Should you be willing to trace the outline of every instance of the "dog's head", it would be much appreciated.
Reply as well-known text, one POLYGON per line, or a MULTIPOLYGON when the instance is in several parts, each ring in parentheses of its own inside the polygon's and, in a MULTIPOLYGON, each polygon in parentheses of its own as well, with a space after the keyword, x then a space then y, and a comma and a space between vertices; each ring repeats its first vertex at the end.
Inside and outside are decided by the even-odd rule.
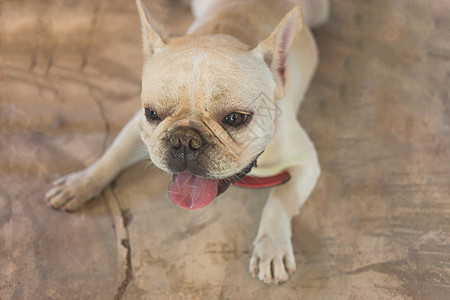
POLYGON ((170 194, 173 201, 179 205, 191 209, 200 208, 208 204, 232 182, 238 179, 250 170, 255 160, 270 142, 274 127, 274 121, 277 116, 272 103, 283 96, 285 64, 290 50, 301 29, 300 8, 295 8, 284 18, 270 36, 253 49, 229 35, 215 35, 207 36, 191 35, 175 38, 163 37, 140 0, 136 0, 142 25, 144 54, 145 58, 142 80, 142 117, 140 124, 141 137, 147 146, 152 162, 161 169, 175 175, 170 194))

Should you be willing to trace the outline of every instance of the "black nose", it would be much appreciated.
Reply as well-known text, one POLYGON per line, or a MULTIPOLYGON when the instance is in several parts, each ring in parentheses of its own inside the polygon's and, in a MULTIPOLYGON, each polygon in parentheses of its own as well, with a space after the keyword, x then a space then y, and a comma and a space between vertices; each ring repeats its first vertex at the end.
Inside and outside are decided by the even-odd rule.
POLYGON ((198 131, 190 127, 179 127, 172 131, 170 138, 170 142, 172 149, 172 153, 175 158, 179 158, 185 155, 189 156, 193 154, 195 156, 187 158, 195 158, 199 155, 195 155, 198 151, 204 145, 204 141, 202 137, 198 131))

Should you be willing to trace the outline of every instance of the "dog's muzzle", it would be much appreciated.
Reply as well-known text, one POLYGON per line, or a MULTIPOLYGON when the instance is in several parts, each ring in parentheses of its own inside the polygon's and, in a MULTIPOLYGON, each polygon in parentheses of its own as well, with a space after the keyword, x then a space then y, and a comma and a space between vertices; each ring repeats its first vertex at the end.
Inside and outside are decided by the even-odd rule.
POLYGON ((175 159, 196 160, 201 152, 206 146, 205 140, 197 130, 191 127, 183 126, 179 126, 173 130, 171 134, 169 139, 171 148, 171 153, 175 159))

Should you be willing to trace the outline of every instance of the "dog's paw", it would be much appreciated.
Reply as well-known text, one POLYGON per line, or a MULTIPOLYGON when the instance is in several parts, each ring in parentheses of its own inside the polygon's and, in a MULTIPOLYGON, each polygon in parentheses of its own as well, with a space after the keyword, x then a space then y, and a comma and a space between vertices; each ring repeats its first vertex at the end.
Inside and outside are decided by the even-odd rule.
POLYGON ((101 192, 101 189, 95 187, 93 183, 89 178, 85 171, 80 171, 61 177, 52 183, 52 187, 46 194, 45 199, 49 207, 70 212, 79 209, 84 204, 101 192))
POLYGON ((255 240, 254 243, 253 253, 250 260, 249 269, 253 277, 258 276, 258 279, 268 284, 273 283, 278 284, 285 281, 294 273, 296 268, 295 259, 290 238, 277 239, 270 235, 265 234, 255 240))

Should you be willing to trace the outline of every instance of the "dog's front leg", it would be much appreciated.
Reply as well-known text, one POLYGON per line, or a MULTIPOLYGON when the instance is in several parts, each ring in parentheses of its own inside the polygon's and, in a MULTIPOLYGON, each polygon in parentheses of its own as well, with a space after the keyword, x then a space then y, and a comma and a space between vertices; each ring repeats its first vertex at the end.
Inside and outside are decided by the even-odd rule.
POLYGON ((148 156, 146 148, 139 135, 138 122, 143 112, 139 112, 128 122, 116 138, 113 143, 101 157, 101 158, 89 167, 78 172, 75 172, 60 178, 53 182, 53 188, 46 193, 46 200, 49 206, 60 209, 71 211, 77 209, 85 203, 97 195, 123 170, 148 156))
POLYGON ((313 147, 302 156, 303 164, 289 168, 291 180, 283 185, 273 188, 263 211, 258 233, 253 245, 253 253, 250 260, 250 271, 253 276, 258 275, 258 278, 266 283, 280 283, 286 280, 296 269, 295 259, 291 242, 291 220, 298 212, 299 208, 307 198, 313 189, 320 173, 320 169, 316 153, 313 147))

